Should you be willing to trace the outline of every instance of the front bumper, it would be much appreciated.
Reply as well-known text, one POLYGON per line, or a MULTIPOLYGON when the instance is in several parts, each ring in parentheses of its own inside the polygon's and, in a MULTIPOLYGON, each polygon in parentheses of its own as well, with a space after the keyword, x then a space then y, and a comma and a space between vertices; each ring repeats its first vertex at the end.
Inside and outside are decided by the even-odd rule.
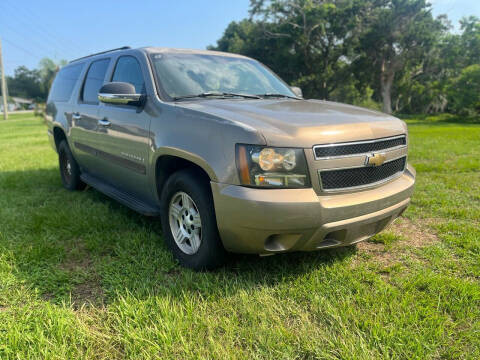
POLYGON ((349 245, 367 239, 380 231, 403 212, 408 205, 414 188, 415 178, 415 170, 409 165, 405 172, 398 178, 375 188, 350 193, 317 195, 314 189, 257 189, 211 182, 219 233, 225 248, 230 252, 265 254, 293 251, 308 251, 349 245))

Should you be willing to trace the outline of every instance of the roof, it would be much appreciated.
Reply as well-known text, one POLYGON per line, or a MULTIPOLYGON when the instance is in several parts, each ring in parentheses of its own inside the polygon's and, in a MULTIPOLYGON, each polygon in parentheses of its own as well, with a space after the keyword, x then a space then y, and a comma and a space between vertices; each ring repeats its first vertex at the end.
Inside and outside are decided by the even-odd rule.
POLYGON ((207 50, 186 49, 180 48, 153 47, 143 47, 135 49, 131 49, 128 45, 123 47, 113 49, 91 54, 86 56, 75 59, 70 61, 69 64, 82 60, 101 55, 119 51, 132 50, 138 50, 143 51, 147 53, 161 53, 184 54, 214 55, 219 56, 237 58, 243 58, 248 59, 248 57, 238 54, 217 51, 207 50))
POLYGON ((116 48, 112 49, 96 53, 95 53, 71 60, 69 63, 75 62, 80 60, 98 55, 99 55, 116 51, 123 50, 125 50, 132 49, 128 46, 122 46, 124 47, 116 48))
POLYGON ((243 58, 248 58, 248 57, 238 54, 224 52, 208 50, 186 49, 178 48, 154 47, 143 47, 138 50, 143 50, 149 53, 165 53, 188 54, 211 55, 230 57, 243 58))

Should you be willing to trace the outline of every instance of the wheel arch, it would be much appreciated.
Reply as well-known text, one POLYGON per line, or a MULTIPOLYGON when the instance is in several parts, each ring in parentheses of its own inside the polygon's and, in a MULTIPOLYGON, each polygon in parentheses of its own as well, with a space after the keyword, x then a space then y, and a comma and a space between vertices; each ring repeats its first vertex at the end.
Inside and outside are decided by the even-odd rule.
POLYGON ((155 185, 158 201, 160 198, 161 192, 164 185, 168 178, 174 173, 180 170, 187 169, 187 168, 194 169, 199 176, 206 182, 210 183, 210 181, 217 181, 216 174, 206 161, 197 155, 173 148, 164 148, 161 153, 159 153, 155 160, 155 185))
POLYGON ((60 143, 63 139, 64 140, 68 142, 65 130, 61 127, 57 125, 56 124, 53 128, 53 134, 56 151, 58 152, 60 143))

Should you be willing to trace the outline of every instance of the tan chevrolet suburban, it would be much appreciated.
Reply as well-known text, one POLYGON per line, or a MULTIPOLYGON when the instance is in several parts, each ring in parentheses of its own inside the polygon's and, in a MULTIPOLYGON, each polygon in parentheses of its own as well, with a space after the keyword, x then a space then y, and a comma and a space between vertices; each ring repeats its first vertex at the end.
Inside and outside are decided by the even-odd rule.
POLYGON ((252 253, 264 255, 295 251, 310 251, 354 244, 375 235, 402 213, 408 205, 414 188, 415 171, 407 162, 408 138, 406 124, 397 118, 378 112, 333 102, 303 99, 300 89, 289 86, 262 64, 244 56, 217 52, 146 47, 138 49, 124 47, 74 60, 60 70, 52 86, 47 103, 47 121, 50 140, 59 157, 60 174, 64 187, 70 190, 84 189, 87 184, 142 214, 160 217, 166 244, 181 264, 194 269, 212 269, 224 261, 226 252, 252 253))

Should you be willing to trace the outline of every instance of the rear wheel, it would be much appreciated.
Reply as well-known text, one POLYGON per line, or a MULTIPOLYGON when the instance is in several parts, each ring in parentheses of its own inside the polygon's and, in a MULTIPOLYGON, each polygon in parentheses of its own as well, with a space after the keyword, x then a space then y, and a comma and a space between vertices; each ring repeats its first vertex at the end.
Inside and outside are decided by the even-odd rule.
POLYGON ((67 189, 71 191, 78 190, 82 190, 86 187, 85 183, 81 181, 80 176, 80 171, 79 167, 70 150, 68 144, 65 140, 62 140, 59 145, 58 153, 59 155, 59 167, 63 186, 67 189))
POLYGON ((224 262, 226 254, 220 239, 218 232, 212 197, 208 182, 202 181, 200 176, 192 169, 186 169, 173 174, 167 181, 162 191, 161 200, 161 216, 164 238, 167 245, 181 265, 195 270, 212 269, 219 266, 224 262))

